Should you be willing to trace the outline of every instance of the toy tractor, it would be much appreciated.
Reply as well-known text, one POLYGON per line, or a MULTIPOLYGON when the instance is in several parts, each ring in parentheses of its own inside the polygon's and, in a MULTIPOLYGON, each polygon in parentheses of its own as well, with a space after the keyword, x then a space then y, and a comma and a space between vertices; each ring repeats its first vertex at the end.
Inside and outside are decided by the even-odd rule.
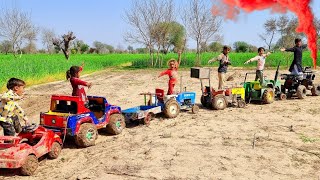
POLYGON ((29 176, 34 174, 39 164, 37 159, 46 155, 51 159, 56 159, 59 155, 61 151, 62 141, 59 136, 52 131, 45 128, 41 126, 33 125, 23 127, 21 132, 16 136, 0 136, 0 168, 13 169, 19 169, 21 174, 29 176))
POLYGON ((191 68, 191 77, 194 78, 200 79, 202 95, 200 101, 201 99, 201 103, 204 107, 211 108, 218 110, 222 110, 226 108, 228 106, 236 106, 240 108, 245 108, 246 104, 244 100, 245 96, 245 92, 243 87, 238 87, 228 88, 216 90, 215 89, 211 87, 211 69, 209 68, 191 68), (209 83, 209 85, 204 87, 203 84, 203 80, 207 79, 209 83))
POLYGON ((264 81, 263 86, 261 86, 260 81, 246 81, 248 74, 256 74, 255 72, 247 73, 246 72, 245 78, 243 84, 243 86, 245 90, 245 98, 246 102, 255 101, 259 101, 266 104, 269 104, 274 102, 275 97, 279 99, 279 100, 283 100, 286 99, 286 95, 283 93, 281 93, 281 83, 278 79, 278 75, 280 62, 279 62, 275 75, 274 80, 270 80, 266 79, 264 81))
POLYGON ((109 104, 107 100, 103 97, 93 96, 88 96, 89 102, 88 106, 85 106, 85 104, 79 96, 52 95, 51 102, 50 111, 40 114, 40 124, 47 128, 52 130, 60 135, 68 135, 74 137, 76 144, 80 147, 86 147, 94 145, 98 135, 97 129, 103 128, 105 127, 109 133, 116 135, 116 134, 120 134, 125 127, 125 119, 121 113, 121 109, 120 107, 109 104))
POLYGON ((312 95, 316 96, 320 95, 320 86, 315 84, 314 83, 315 75, 313 71, 312 72, 311 67, 305 67, 305 68, 302 75, 285 74, 281 74, 281 79, 285 80, 284 85, 281 86, 281 89, 282 93, 286 94, 288 98, 290 98, 295 94, 299 99, 303 99, 306 97, 307 91, 308 90, 310 90, 312 95))

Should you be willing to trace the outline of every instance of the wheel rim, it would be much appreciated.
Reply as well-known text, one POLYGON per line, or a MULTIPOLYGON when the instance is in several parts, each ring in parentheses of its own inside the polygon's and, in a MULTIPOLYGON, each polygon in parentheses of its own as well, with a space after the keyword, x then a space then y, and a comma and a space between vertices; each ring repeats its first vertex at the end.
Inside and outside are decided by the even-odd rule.
POLYGON ((176 105, 172 105, 172 107, 171 105, 169 109, 171 114, 177 114, 177 109, 178 109, 176 105))
POLYGON ((267 96, 267 100, 270 101, 272 101, 274 96, 273 92, 271 91, 269 92, 268 92, 267 96))
POLYGON ((118 120, 115 124, 116 127, 119 131, 121 128, 121 120, 118 120))
POLYGON ((225 102, 224 99, 220 98, 218 99, 217 99, 216 103, 219 108, 225 107, 224 106, 225 102))
POLYGON ((86 138, 89 140, 92 140, 95 132, 94 133, 94 129, 89 129, 86 134, 86 138))

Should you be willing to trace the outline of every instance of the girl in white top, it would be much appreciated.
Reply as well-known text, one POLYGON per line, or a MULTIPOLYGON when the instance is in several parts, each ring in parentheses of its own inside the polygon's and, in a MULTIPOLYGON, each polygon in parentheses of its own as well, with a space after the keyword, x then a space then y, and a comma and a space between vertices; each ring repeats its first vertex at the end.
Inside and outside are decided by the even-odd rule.
POLYGON ((257 61, 256 75, 255 80, 256 82, 259 78, 260 79, 260 83, 262 86, 264 81, 263 77, 263 73, 266 57, 270 55, 272 53, 268 52, 267 54, 263 53, 265 52, 265 49, 263 47, 259 47, 258 50, 258 55, 253 58, 252 58, 244 63, 245 64, 252 63, 250 62, 257 61))

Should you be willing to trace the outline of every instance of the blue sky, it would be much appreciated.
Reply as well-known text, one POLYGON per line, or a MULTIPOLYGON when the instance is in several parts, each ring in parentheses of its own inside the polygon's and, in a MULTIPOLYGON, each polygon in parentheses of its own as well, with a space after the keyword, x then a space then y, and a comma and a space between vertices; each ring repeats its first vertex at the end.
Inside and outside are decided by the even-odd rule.
MULTIPOLYGON (((17 7, 22 10, 31 13, 32 21, 38 26, 53 29, 57 35, 61 35, 71 30, 74 32, 78 39, 82 40, 91 46, 93 41, 97 40, 112 45, 116 47, 120 45, 125 49, 129 44, 123 40, 123 35, 129 27, 124 20, 125 9, 130 9, 131 4, 131 0, 57 0, 0 0, 0 8, 8 8, 17 7)), ((237 21, 224 21, 220 32, 224 38, 224 43, 230 45, 236 41, 244 41, 257 46, 264 46, 263 42, 259 39, 258 34, 263 32, 263 24, 268 18, 279 16, 279 14, 272 14, 267 10, 246 14, 242 14, 239 16, 237 21)), ((312 7, 316 17, 320 18, 320 1, 314 0, 312 3, 312 7)), ((195 43, 190 39, 188 43, 190 48, 195 48, 195 43)), ((179 6, 183 0, 175 0, 176 5, 179 6)), ((41 46, 40 39, 37 46, 41 46)), ((139 45, 134 45, 134 47, 139 47, 139 45)))

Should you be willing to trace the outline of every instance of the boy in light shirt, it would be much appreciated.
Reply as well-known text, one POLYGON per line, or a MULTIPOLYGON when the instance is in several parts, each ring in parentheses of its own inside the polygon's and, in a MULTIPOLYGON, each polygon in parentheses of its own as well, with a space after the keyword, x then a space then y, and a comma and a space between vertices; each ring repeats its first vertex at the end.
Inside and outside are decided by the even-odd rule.
POLYGON ((252 58, 244 63, 245 64, 251 63, 252 62, 257 61, 256 75, 255 80, 256 82, 259 78, 260 79, 260 83, 262 86, 264 81, 263 72, 265 64, 266 57, 270 55, 271 53, 269 52, 265 54, 265 49, 263 47, 259 47, 258 50, 258 55, 253 58, 252 58))

